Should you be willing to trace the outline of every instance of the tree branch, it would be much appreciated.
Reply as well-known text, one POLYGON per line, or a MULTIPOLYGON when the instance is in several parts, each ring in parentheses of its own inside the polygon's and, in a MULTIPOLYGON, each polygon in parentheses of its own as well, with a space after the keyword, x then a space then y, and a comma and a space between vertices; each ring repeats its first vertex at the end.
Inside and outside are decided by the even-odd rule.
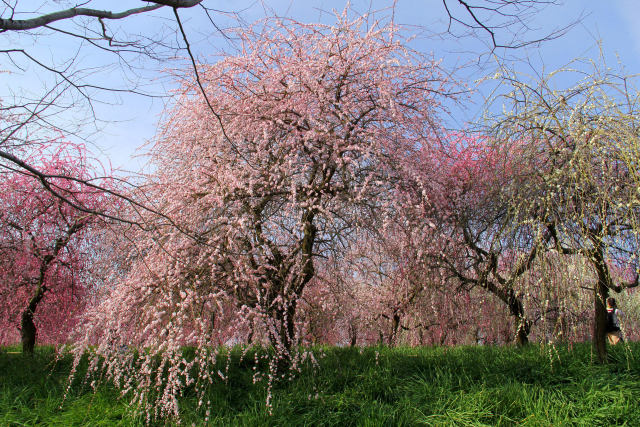
POLYGON ((39 16, 35 18, 22 20, 4 19, 0 19, 0 32, 11 31, 21 31, 38 28, 60 20, 70 19, 79 16, 83 16, 94 17, 100 19, 106 19, 115 20, 125 18, 132 15, 143 13, 155 10, 165 6, 169 6, 173 8, 189 8, 201 3, 202 0, 155 0, 147 2, 154 4, 142 7, 136 8, 114 13, 110 11, 75 7, 39 16))

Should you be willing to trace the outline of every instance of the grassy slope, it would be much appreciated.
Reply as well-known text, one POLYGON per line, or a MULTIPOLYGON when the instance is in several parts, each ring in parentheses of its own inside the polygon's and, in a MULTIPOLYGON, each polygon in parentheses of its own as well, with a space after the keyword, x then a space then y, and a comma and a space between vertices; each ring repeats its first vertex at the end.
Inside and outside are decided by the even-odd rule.
MULTIPOLYGON (((571 351, 561 347, 556 350, 534 346, 524 349, 508 347, 413 348, 321 349, 315 351, 316 356, 323 354, 318 368, 309 369, 295 380, 277 385, 273 393, 273 416, 265 408, 265 386, 252 383, 252 363, 232 361, 228 386, 221 383, 212 386, 209 397, 214 405, 211 424, 222 425, 511 425, 640 425, 640 344, 612 349, 612 362, 605 367, 592 364, 590 345, 578 345, 571 351)), ((9 353, 0 353, 0 425, 140 425, 142 420, 128 413, 126 400, 118 400, 116 391, 103 384, 95 394, 86 386, 75 384, 70 395, 60 409, 69 370, 69 360, 55 362, 50 349, 40 348, 34 358, 9 353)), ((187 396, 182 401, 184 424, 202 424, 203 414, 195 410, 195 397, 187 396)))

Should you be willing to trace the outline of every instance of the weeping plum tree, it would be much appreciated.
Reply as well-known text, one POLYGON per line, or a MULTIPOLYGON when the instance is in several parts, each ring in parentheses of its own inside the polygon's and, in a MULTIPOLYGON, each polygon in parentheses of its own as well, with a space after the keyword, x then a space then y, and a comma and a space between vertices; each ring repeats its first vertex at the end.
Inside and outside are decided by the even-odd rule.
POLYGON ((181 174, 180 185, 163 186, 164 191, 188 197, 167 196, 173 205, 192 204, 205 218, 187 218, 186 228, 207 227, 198 234, 210 235, 206 246, 217 248, 221 257, 208 281, 219 286, 241 304, 266 315, 270 343, 289 349, 294 339, 294 320, 297 300, 314 273, 314 258, 335 248, 359 224, 358 219, 382 208, 387 185, 383 165, 389 153, 429 141, 438 108, 437 98, 443 95, 443 81, 434 62, 407 50, 391 26, 383 26, 360 18, 350 22, 344 14, 336 26, 305 25, 286 21, 268 21, 241 34, 245 55, 228 58, 214 65, 202 67, 200 78, 207 99, 200 98, 196 85, 185 84, 155 148, 155 158, 161 171, 157 179, 163 184, 181 174))
POLYGON ((511 151, 505 150, 486 137, 452 133, 442 137, 435 143, 421 148, 410 156, 398 160, 402 179, 397 187, 398 218, 412 228, 419 237, 411 244, 419 252, 427 269, 438 271, 440 286, 470 289, 477 287, 489 292, 502 302, 515 322, 514 342, 526 345, 532 324, 523 304, 524 292, 517 287, 518 280, 530 269, 539 252, 539 247, 552 238, 550 231, 540 226, 524 227, 511 216, 511 196, 507 190, 513 187, 514 172, 518 169, 518 160, 511 151))
MULTIPOLYGON (((12 170, 3 165, 0 174, 0 293, 3 303, 0 309, 0 340, 4 343, 11 342, 14 331, 20 331, 23 353, 33 353, 37 335, 52 343, 65 339, 85 303, 89 284, 83 282, 83 273, 86 269, 91 250, 90 245, 92 233, 100 221, 95 215, 80 211, 70 205, 67 201, 101 211, 104 200, 101 193, 64 177, 52 177, 46 181, 47 189, 39 179, 25 172, 12 170)), ((24 157, 43 174, 53 173, 76 177, 80 180, 92 179, 83 146, 56 141, 49 146, 40 146, 38 151, 24 157)))
POLYGON ((504 80, 510 89, 505 97, 510 107, 503 116, 496 117, 494 129, 497 138, 516 151, 521 160, 519 177, 512 191, 512 214, 524 228, 535 224, 550 231, 548 250, 571 257, 579 256, 588 259, 597 279, 590 284, 587 277, 579 278, 575 286, 592 287, 594 304, 593 341, 600 361, 606 361, 606 299, 610 291, 620 292, 638 285, 638 266, 640 221, 639 176, 640 145, 638 141, 638 92, 634 85, 635 79, 593 62, 583 64, 576 62, 571 70, 561 70, 530 82, 524 77, 505 72, 504 80), (573 78, 576 84, 563 87, 556 84, 558 77, 573 78))
MULTIPOLYGON (((187 365, 179 363, 182 343, 196 344, 202 361, 215 335, 239 338, 263 339, 272 344, 280 361, 276 370, 290 363, 292 346, 296 341, 296 313, 300 296, 316 273, 316 259, 339 251, 364 218, 384 210, 389 196, 389 169, 384 166, 391 153, 430 143, 440 108, 439 99, 446 96, 446 82, 434 61, 408 49, 392 23, 375 21, 370 17, 351 18, 344 12, 333 27, 272 18, 237 32, 241 50, 212 64, 199 64, 196 76, 185 75, 151 152, 155 168, 146 188, 146 196, 173 221, 171 225, 155 224, 155 233, 137 237, 128 279, 114 285, 113 294, 92 312, 84 345, 97 337, 100 354, 115 365, 122 366, 109 343, 125 338, 132 344, 143 345, 175 368, 165 382, 167 392, 148 404, 162 406, 162 415, 178 415, 176 397, 187 365)), ((203 361, 199 378, 209 378, 203 361)), ((134 391, 148 398, 143 386, 134 391)))

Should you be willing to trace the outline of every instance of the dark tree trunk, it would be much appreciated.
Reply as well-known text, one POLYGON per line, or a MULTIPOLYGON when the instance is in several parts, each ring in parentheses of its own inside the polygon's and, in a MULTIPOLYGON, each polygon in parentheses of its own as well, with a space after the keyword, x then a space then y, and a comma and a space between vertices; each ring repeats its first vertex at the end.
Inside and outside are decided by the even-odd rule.
POLYGON ((512 288, 508 292, 508 298, 507 302, 511 315, 515 317, 516 325, 516 330, 515 341, 516 345, 521 346, 527 345, 529 342, 528 338, 531 328, 531 322, 526 318, 522 302, 520 298, 519 299, 512 288))
POLYGON ((296 300, 287 302, 285 306, 281 307, 271 313, 274 323, 275 331, 269 330, 269 339, 275 350, 277 355, 277 373, 285 373, 291 364, 291 352, 295 339, 295 324, 294 320, 296 309, 296 300))
POLYGON ((22 314, 21 319, 21 330, 22 352, 25 354, 33 354, 35 346, 37 330, 35 325, 33 321, 33 314, 28 312, 26 309, 22 314))
POLYGON ((518 327, 516 336, 515 341, 516 345, 520 346, 524 346, 529 343, 528 336, 530 332, 530 323, 528 320, 521 318, 520 323, 518 327))
POLYGON ((508 289, 506 296, 506 301, 511 315, 514 316, 516 324, 516 330, 514 342, 519 346, 526 346, 529 342, 528 338, 531 328, 531 322, 526 318, 523 305, 521 299, 518 297, 513 289, 508 289))
POLYGON ((607 319, 606 300, 609 294, 609 287, 613 284, 603 253, 603 244, 601 239, 596 236, 592 236, 592 240, 595 244, 595 249, 591 254, 591 258, 594 264, 598 277, 598 281, 595 287, 594 294, 594 311, 593 334, 593 344, 600 363, 607 363, 607 333, 606 329, 607 319))
POLYGON ((274 347, 280 346, 288 352, 292 348, 295 338, 294 318, 296 309, 295 306, 295 301, 288 303, 286 307, 281 307, 271 313, 275 324, 275 334, 273 330, 269 332, 269 339, 274 347))
POLYGON ((523 304, 521 299, 512 288, 500 287, 490 281, 485 281, 483 287, 498 297, 502 302, 506 304, 510 314, 513 316, 516 324, 515 337, 514 341, 516 345, 521 346, 527 345, 529 341, 528 338, 531 328, 531 321, 527 319, 524 310, 523 304))
POLYGON ((253 342, 254 328, 252 324, 247 338, 247 344, 252 346, 253 342))
POLYGON ((37 329, 34 322, 33 317, 36 309, 45 292, 45 288, 42 285, 37 288, 35 293, 30 300, 26 309, 22 312, 21 319, 21 326, 20 333, 21 331, 22 351, 26 354, 33 354, 35 346, 37 333, 37 329))
POLYGON ((297 278, 287 284, 290 268, 296 265, 296 261, 282 256, 277 250, 275 245, 270 246, 276 253, 273 266, 278 273, 270 281, 270 291, 266 301, 273 301, 277 298, 281 298, 277 306, 269 310, 268 314, 274 322, 274 330, 270 328, 268 332, 269 340, 276 350, 277 358, 277 371, 284 374, 291 364, 291 351, 296 338, 295 319, 298 299, 303 292, 306 285, 315 275, 313 260, 313 250, 317 230, 313 223, 316 211, 311 209, 302 214, 303 236, 300 243, 301 263, 301 270, 297 278), (287 266, 286 262, 293 262, 287 266))
POLYGON ((441 334, 440 337, 440 346, 444 346, 447 338, 448 336, 448 330, 445 329, 441 334))
POLYGON ((21 337, 23 353, 33 354, 36 342, 37 330, 33 318, 34 314, 39 303, 47 290, 45 279, 49 266, 57 257, 59 253, 68 243, 72 235, 79 231, 85 225, 85 221, 78 221, 69 227, 64 235, 56 239, 52 252, 43 257, 41 261, 39 275, 35 292, 29 301, 28 305, 21 315, 21 337))
POLYGON ((297 302, 295 300, 291 301, 286 310, 286 318, 282 322, 282 329, 281 336, 284 332, 284 340, 286 349, 290 352, 292 348, 295 341, 295 324, 294 320, 296 311, 297 302))
POLYGON ((350 344, 351 348, 357 345, 357 328, 353 321, 351 321, 349 325, 350 344))
POLYGON ((606 329, 607 319, 606 301, 608 294, 608 288, 599 282, 596 286, 594 298, 594 307, 593 340, 594 345, 600 363, 607 363, 607 347, 606 343, 607 337, 607 333, 606 329))

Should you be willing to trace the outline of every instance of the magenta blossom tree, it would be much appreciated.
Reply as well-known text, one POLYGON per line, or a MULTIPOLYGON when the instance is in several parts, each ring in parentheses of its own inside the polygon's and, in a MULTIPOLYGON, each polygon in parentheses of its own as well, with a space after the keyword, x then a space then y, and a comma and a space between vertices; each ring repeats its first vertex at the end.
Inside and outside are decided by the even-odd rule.
MULTIPOLYGON (((99 221, 95 216, 78 210, 46 189, 39 180, 27 173, 7 168, 3 164, 0 174, 0 291, 3 303, 0 309, 0 342, 7 344, 14 341, 19 331, 23 352, 32 353, 37 339, 47 342, 57 343, 65 340, 85 302, 90 284, 84 280, 92 250, 91 246, 92 232, 99 221)), ((99 211, 103 210, 104 199, 101 193, 63 177, 70 176, 85 180, 92 178, 84 147, 55 140, 50 146, 42 146, 35 152, 27 156, 28 160, 46 174, 60 176, 51 178, 48 183, 55 193, 70 201, 99 211)))

